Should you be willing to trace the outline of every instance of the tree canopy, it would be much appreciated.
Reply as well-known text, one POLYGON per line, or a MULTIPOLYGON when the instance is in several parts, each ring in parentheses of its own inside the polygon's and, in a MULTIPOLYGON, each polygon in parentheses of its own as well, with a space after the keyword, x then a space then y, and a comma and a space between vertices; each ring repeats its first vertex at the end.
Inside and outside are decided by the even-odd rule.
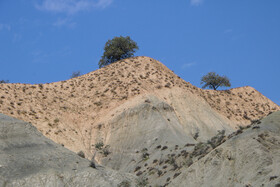
POLYGON ((125 37, 121 36, 119 37, 115 37, 111 40, 108 40, 105 45, 104 50, 103 57, 102 55, 101 59, 98 64, 100 68, 115 62, 116 61, 134 56, 134 53, 139 49, 136 42, 132 40, 129 36, 125 37))
POLYGON ((204 75, 201 79, 201 84, 203 84, 202 88, 207 88, 207 87, 211 89, 217 90, 218 87, 230 87, 231 85, 230 81, 229 80, 226 76, 221 76, 214 72, 209 72, 208 74, 204 75))

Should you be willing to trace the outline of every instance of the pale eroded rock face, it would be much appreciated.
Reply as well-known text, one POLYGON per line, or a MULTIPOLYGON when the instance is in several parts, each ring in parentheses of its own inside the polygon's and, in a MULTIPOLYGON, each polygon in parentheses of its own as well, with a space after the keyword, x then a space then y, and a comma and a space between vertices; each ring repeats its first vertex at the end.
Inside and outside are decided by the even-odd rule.
MULTIPOLYGON (((234 129, 229 126, 226 120, 219 116, 215 111, 211 111, 211 108, 206 105, 204 110, 196 115, 192 112, 197 109, 197 106, 193 105, 193 110, 189 115, 186 111, 185 115, 180 118, 177 115, 175 109, 165 102, 160 100, 153 96, 148 96, 144 101, 132 108, 124 111, 123 113, 113 118, 107 125, 110 130, 107 134, 105 141, 110 147, 109 149, 111 153, 105 157, 101 157, 102 164, 117 170, 128 171, 134 171, 136 160, 141 160, 141 151, 144 149, 152 150, 148 152, 155 158, 168 155, 168 152, 161 152, 155 147, 160 146, 174 147, 175 145, 179 146, 183 146, 188 143, 191 144, 197 143, 198 140, 206 140, 215 135, 216 135, 218 130, 226 130, 226 134, 231 133, 234 129), (204 119, 199 117, 204 114, 204 119)), ((184 109, 186 110, 191 108, 193 102, 189 102, 189 106, 185 105, 184 109)), ((199 103, 199 107, 203 106, 203 103, 199 103)))
POLYGON ((58 186, 105 186, 116 186, 123 181, 127 180, 133 183, 134 179, 132 175, 117 172, 100 166, 96 168, 90 167, 91 162, 87 160, 46 138, 40 133, 39 133, 35 127, 28 123, 0 114, 0 186, 58 186))
POLYGON ((170 186, 236 186, 269 186, 273 187, 277 184, 280 185, 280 112, 276 112, 261 120, 261 123, 252 125, 251 127, 245 130, 240 134, 228 140, 213 150, 203 158, 194 163, 189 167, 183 170, 180 176, 173 180, 170 184, 170 186))

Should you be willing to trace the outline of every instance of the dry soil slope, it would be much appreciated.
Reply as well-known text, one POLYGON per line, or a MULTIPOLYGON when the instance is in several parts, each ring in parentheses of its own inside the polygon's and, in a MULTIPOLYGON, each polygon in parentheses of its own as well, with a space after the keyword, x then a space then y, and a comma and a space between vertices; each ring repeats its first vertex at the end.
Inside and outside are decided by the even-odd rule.
MULTIPOLYGON (((27 84, 0 84, 0 112, 32 123, 46 136, 58 143, 76 152, 82 149, 89 157, 95 153, 94 145, 101 141, 111 146, 112 152, 122 149, 124 142, 133 142, 125 145, 129 154, 141 148, 134 138, 143 134, 147 134, 146 139, 141 139, 141 143, 146 143, 143 147, 151 146, 152 137, 160 137, 161 133, 172 135, 176 135, 178 141, 173 144, 187 142, 206 140, 216 134, 217 130, 225 129, 229 133, 240 125, 249 124, 251 120, 258 119, 273 111, 280 110, 278 106, 251 87, 238 88, 227 91, 218 91, 202 90, 183 80, 158 61, 147 57, 134 57, 117 62, 90 73, 70 80, 46 84, 31 85, 27 84), (132 133, 129 138, 119 138, 124 134, 132 133), (156 110, 150 115, 149 110, 156 110), (139 119, 142 114, 143 119, 139 119), (146 122, 146 127, 142 126, 146 122), (166 128, 169 124, 170 128, 166 128)), ((164 144, 163 140, 158 139, 157 144, 164 144)))
POLYGON ((48 139, 38 132, 36 128, 30 124, 4 115, 0 113, 0 186, 71 186, 105 186, 116 186, 125 180, 134 182, 134 177, 128 174, 124 174, 100 167, 94 168, 90 166, 90 161, 79 156, 76 153, 72 152, 48 139))
POLYGON ((270 186, 272 187, 280 185, 280 112, 278 111, 261 120, 261 123, 255 124, 238 135, 228 140, 219 146, 204 157, 196 162, 186 169, 175 179, 168 185, 173 186, 224 186, 270 186))

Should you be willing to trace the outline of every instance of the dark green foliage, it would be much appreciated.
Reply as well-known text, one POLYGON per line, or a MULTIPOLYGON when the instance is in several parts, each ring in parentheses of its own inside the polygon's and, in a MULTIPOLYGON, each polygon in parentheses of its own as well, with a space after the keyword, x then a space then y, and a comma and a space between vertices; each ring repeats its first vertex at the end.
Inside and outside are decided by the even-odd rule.
POLYGON ((119 37, 115 37, 111 40, 108 40, 105 45, 104 50, 103 56, 102 57, 98 64, 100 68, 115 62, 116 61, 134 56, 134 54, 138 48, 137 43, 132 40, 131 39, 129 36, 125 37, 121 36, 119 37))
POLYGON ((208 74, 203 76, 201 79, 201 84, 203 84, 203 87, 201 88, 205 88, 209 87, 208 88, 216 90, 219 87, 230 87, 231 85, 231 84, 229 80, 226 76, 221 76, 217 74, 214 72, 209 72, 208 74))
POLYGON ((73 74, 69 77, 71 78, 73 78, 77 77, 81 75, 81 72, 80 71, 76 71, 71 73, 73 74))
POLYGON ((0 84, 3 83, 9 83, 9 80, 0 80, 0 84))

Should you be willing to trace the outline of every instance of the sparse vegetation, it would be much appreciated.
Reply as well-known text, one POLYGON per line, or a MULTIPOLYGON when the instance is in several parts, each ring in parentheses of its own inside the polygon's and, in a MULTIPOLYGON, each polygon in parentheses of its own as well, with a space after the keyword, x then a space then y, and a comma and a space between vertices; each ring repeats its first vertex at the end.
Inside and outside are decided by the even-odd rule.
POLYGON ((109 147, 111 146, 107 145, 102 149, 102 152, 105 157, 109 155, 111 152, 109 151, 109 147))
POLYGON ((149 184, 146 178, 138 178, 136 182, 136 186, 139 187, 145 187, 149 184))
POLYGON ((109 155, 111 153, 109 149, 111 147, 108 145, 105 146, 103 142, 99 142, 95 144, 96 151, 97 150, 101 152, 99 153, 102 153, 105 157, 109 155))
POLYGON ((148 151, 147 148, 143 148, 145 149, 142 149, 141 153, 142 151, 142 159, 145 161, 149 159, 149 153, 146 151, 148 151))
POLYGON ((59 123, 59 119, 57 117, 55 120, 54 118, 54 123, 59 123))
POLYGON ((85 158, 85 155, 83 151, 80 151, 76 154, 79 156, 83 158, 85 158))
POLYGON ((70 77, 70 78, 74 78, 80 76, 81 76, 81 72, 79 71, 76 71, 72 72, 72 73, 70 77))
POLYGON ((90 164, 89 167, 96 168, 96 166, 93 160, 89 162, 91 163, 90 164))
POLYGON ((221 130, 223 131, 218 131, 218 134, 210 139, 210 140, 207 141, 208 145, 209 143, 213 149, 215 148, 224 142, 226 137, 225 134, 225 130, 221 130))
POLYGON ((103 142, 99 142, 95 144, 95 148, 98 150, 102 150, 103 146, 104 148, 104 143, 103 142))
POLYGON ((193 138, 194 138, 196 141, 199 136, 199 132, 196 132, 193 138))
POLYGON ((3 83, 9 83, 9 80, 0 80, 0 84, 3 83))
POLYGON ((119 185, 118 183, 118 187, 130 187, 131 185, 130 181, 126 180, 122 181, 119 185))

